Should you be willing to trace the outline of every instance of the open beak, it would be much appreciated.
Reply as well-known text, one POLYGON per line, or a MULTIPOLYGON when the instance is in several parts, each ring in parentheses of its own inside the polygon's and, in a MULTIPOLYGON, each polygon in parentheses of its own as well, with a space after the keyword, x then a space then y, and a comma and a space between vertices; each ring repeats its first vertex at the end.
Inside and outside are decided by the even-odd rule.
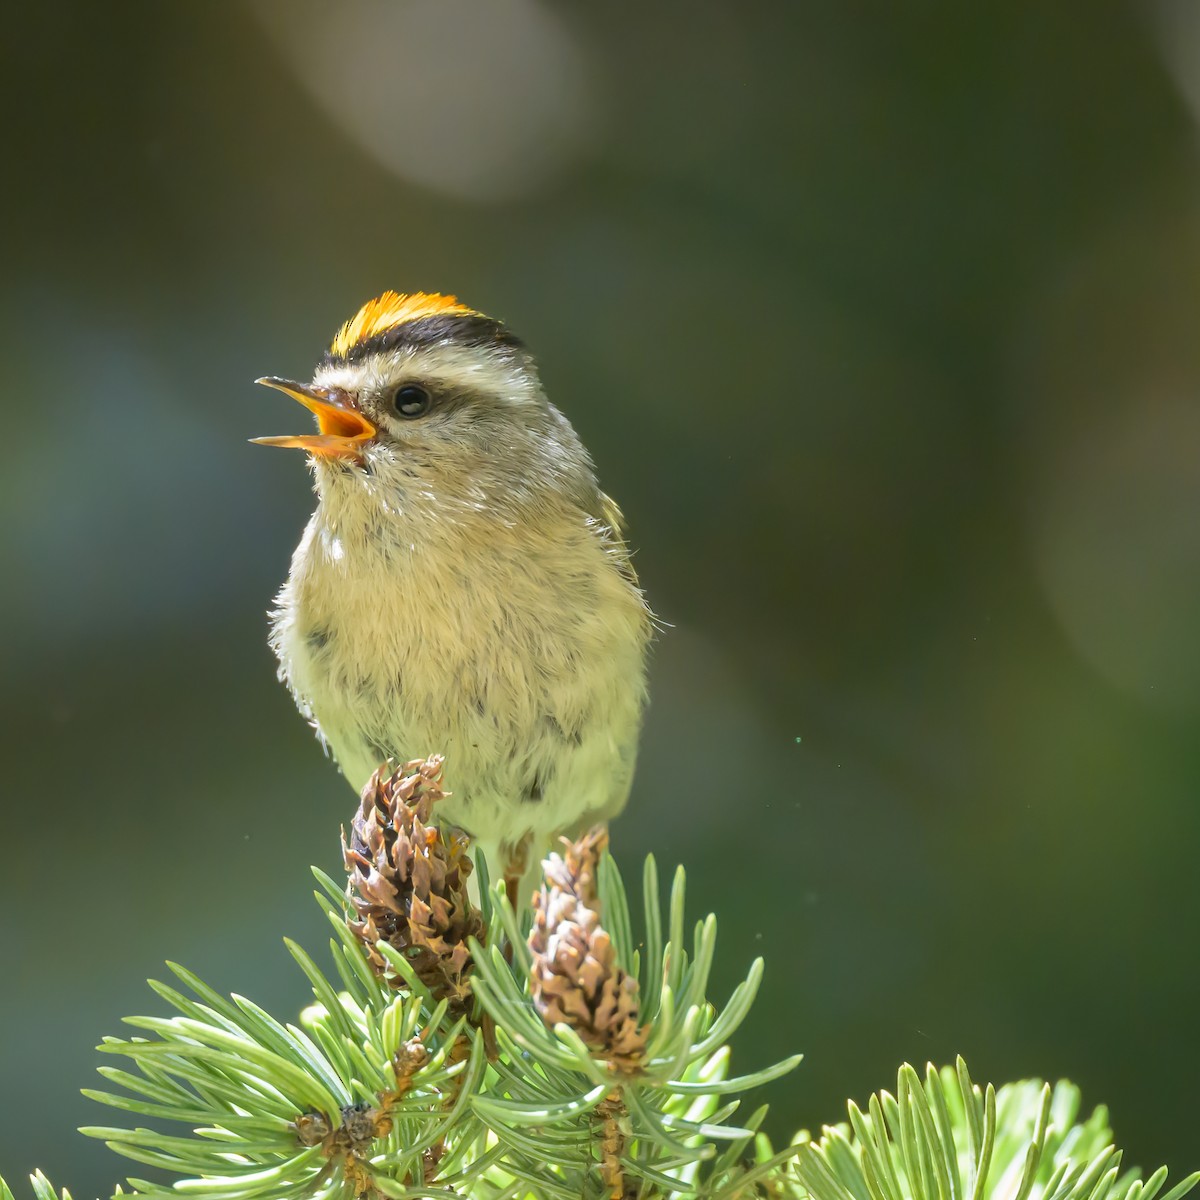
POLYGON ((376 428, 357 408, 352 394, 339 388, 299 383, 276 377, 262 377, 256 383, 277 389, 302 404, 316 416, 319 430, 317 434, 290 436, 263 437, 251 439, 256 444, 304 449, 314 455, 332 458, 360 458, 363 444, 376 435, 376 428))

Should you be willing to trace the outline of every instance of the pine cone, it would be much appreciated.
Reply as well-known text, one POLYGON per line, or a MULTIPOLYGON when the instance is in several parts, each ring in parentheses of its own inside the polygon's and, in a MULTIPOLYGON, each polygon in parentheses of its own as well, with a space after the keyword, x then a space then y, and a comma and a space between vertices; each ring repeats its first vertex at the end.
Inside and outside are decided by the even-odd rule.
MULTIPOLYGON (((405 954, 416 974, 437 999, 449 998, 457 1010, 464 1010, 470 997, 469 975, 472 969, 467 938, 483 939, 484 929, 480 911, 471 904, 466 883, 473 868, 467 836, 429 824, 434 804, 447 794, 441 788, 442 756, 412 761, 394 770, 390 760, 377 770, 363 792, 360 807, 353 820, 349 845, 343 830, 343 855, 349 878, 348 894, 359 919, 347 922, 365 946, 373 966, 382 973, 386 963, 374 944, 381 939, 405 954)), ((393 986, 403 987, 402 980, 392 979, 393 986)))
POLYGON ((576 1031, 588 1047, 625 1070, 635 1069, 645 1047, 647 1029, 638 1025, 638 988, 636 979, 619 967, 610 937, 601 925, 596 875, 599 859, 607 844, 607 830, 598 826, 575 843, 563 838, 564 855, 552 854, 543 863, 545 882, 534 899, 534 921, 528 944, 533 957, 531 988, 534 1004, 549 1026, 563 1022, 576 1031))

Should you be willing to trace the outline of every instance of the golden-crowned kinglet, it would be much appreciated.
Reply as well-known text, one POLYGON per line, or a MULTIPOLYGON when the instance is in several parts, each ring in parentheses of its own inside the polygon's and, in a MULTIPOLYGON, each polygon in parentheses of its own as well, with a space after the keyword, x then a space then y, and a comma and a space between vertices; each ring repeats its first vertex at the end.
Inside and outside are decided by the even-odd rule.
POLYGON ((290 691, 353 787, 360 790, 383 760, 445 754, 446 817, 466 830, 511 882, 554 836, 615 815, 628 799, 645 694, 644 658, 652 624, 621 534, 619 509, 597 486, 592 462, 570 423, 546 398, 531 354, 504 325, 443 295, 386 293, 365 305, 338 333, 308 383, 262 378, 315 413, 318 433, 255 440, 308 451, 318 504, 296 550, 272 617, 271 643, 290 691))

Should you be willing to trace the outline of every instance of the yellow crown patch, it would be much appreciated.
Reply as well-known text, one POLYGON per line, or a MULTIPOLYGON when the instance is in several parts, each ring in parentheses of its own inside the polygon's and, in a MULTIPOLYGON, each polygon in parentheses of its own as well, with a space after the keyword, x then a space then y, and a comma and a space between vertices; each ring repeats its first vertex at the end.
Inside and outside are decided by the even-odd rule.
POLYGON ((335 356, 345 355, 357 344, 377 334, 418 319, 438 315, 477 315, 475 311, 461 304, 455 296, 423 293, 402 294, 388 291, 364 305, 355 315, 340 328, 330 347, 330 353, 335 356))

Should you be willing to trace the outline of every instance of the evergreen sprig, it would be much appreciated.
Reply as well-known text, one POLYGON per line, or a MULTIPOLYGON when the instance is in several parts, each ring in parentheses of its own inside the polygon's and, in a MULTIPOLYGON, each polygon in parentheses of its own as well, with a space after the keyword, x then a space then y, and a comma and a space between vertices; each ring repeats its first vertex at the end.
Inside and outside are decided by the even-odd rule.
MULTIPOLYGON (((1028 1080, 996 1088, 974 1086, 961 1056, 955 1068, 927 1066, 924 1082, 907 1063, 899 1069, 895 1096, 883 1090, 871 1097, 865 1112, 852 1102, 848 1103, 849 1123, 825 1128, 816 1143, 801 1135, 795 1170, 779 1177, 785 1193, 805 1200, 1155 1200, 1168 1177, 1164 1166, 1143 1181, 1136 1170, 1121 1171, 1122 1154, 1114 1147, 1106 1108, 1099 1107, 1080 1124, 1080 1093, 1072 1083, 1028 1080)), ((1179 1200, 1200 1181, 1200 1171, 1177 1183, 1161 1200, 1179 1200)))
MULTIPOLYGON (((1079 1093, 1069 1084, 1017 1083, 997 1090, 973 1086, 961 1059, 956 1069, 900 1070, 895 1097, 883 1091, 815 1141, 803 1133, 777 1153, 761 1131, 765 1106, 737 1120, 742 1094, 794 1069, 798 1055, 746 1075, 730 1076, 728 1040, 750 1011, 763 974, 758 959, 721 1009, 707 995, 718 930, 712 915, 688 928, 684 872, 677 869, 664 915, 654 858, 645 861, 641 920, 634 922, 623 881, 598 829, 551 857, 533 913, 515 910, 503 885, 490 886, 481 860, 478 910, 464 887, 471 870, 461 836, 431 825, 441 761, 430 759, 371 782, 347 852, 348 888, 316 870, 318 900, 333 929, 327 973, 297 944, 286 942, 314 997, 296 1023, 282 1023, 242 996, 223 996, 181 966, 168 964, 176 982, 150 984, 174 1015, 129 1018, 134 1036, 104 1039, 100 1051, 128 1062, 98 1068, 113 1090, 87 1089, 92 1100, 152 1124, 90 1126, 82 1131, 129 1159, 159 1170, 161 1179, 128 1178, 133 1195, 158 1200, 342 1200, 462 1196, 468 1200, 991 1200, 1180 1200, 1200 1179, 1197 1172, 1160 1197, 1167 1172, 1122 1174, 1103 1108, 1079 1124, 1079 1093)), ((35 1200, 60 1200, 41 1172, 32 1178, 35 1200)), ((0 1179, 0 1200, 14 1199, 0 1179)))
MULTIPOLYGON (((136 1036, 105 1039, 99 1049, 130 1064, 99 1068, 114 1090, 87 1089, 91 1099, 154 1124, 88 1126, 84 1131, 122 1156, 175 1175, 173 1184, 133 1176, 127 1181, 135 1196, 226 1200, 300 1200, 372 1195, 402 1198, 459 1193, 488 1200, 647 1195, 730 1195, 765 1172, 746 1158, 766 1109, 736 1124, 737 1094, 791 1071, 799 1057, 732 1079, 726 1040, 748 1013, 763 971, 759 960, 722 1011, 707 999, 707 983, 715 952, 716 926, 712 916, 686 929, 684 872, 676 872, 667 917, 661 911, 654 860, 646 862, 644 934, 635 936, 623 882, 610 856, 600 859, 600 898, 617 957, 637 980, 648 1042, 637 1064, 608 1062, 566 1025, 548 1026, 530 999, 529 914, 517 917, 502 887, 484 888, 489 944, 471 940, 473 1010, 460 1016, 446 999, 436 1000, 404 954, 382 940, 372 947, 387 969, 380 973, 352 927, 354 913, 340 885, 317 870, 317 898, 333 926, 331 979, 299 945, 286 945, 312 987, 313 1001, 296 1024, 280 1022, 243 996, 222 996, 182 966, 168 964, 178 984, 151 983, 173 1015, 129 1018, 136 1036), (161 1126, 185 1125, 185 1135, 161 1126)), ((771 1161, 776 1166, 793 1155, 789 1148, 771 1161)))
MULTIPOLYGON (((767 1111, 759 1108, 743 1126, 729 1123, 740 1101, 721 1102, 729 1094, 747 1091, 791 1071, 801 1059, 798 1055, 752 1074, 729 1079, 726 1040, 747 1015, 762 977, 762 961, 755 962, 720 1014, 707 998, 707 983, 715 952, 716 924, 712 915, 695 926, 688 951, 685 922, 685 876, 676 871, 664 944, 655 860, 647 859, 644 880, 646 941, 639 945, 634 939, 625 889, 615 864, 607 854, 601 861, 599 894, 619 961, 639 983, 643 1017, 652 1032, 637 1066, 605 1062, 564 1022, 549 1029, 530 1002, 528 983, 533 965, 524 933, 504 895, 496 894, 495 908, 513 951, 510 962, 498 946, 477 953, 475 992, 495 1024, 499 1055, 494 1085, 472 1102, 506 1151, 505 1167, 538 1195, 573 1198, 590 1194, 597 1171, 614 1192, 724 1196, 737 1187, 745 1170, 741 1158, 767 1111)), ((528 1194, 510 1187, 503 1195, 528 1194)))

